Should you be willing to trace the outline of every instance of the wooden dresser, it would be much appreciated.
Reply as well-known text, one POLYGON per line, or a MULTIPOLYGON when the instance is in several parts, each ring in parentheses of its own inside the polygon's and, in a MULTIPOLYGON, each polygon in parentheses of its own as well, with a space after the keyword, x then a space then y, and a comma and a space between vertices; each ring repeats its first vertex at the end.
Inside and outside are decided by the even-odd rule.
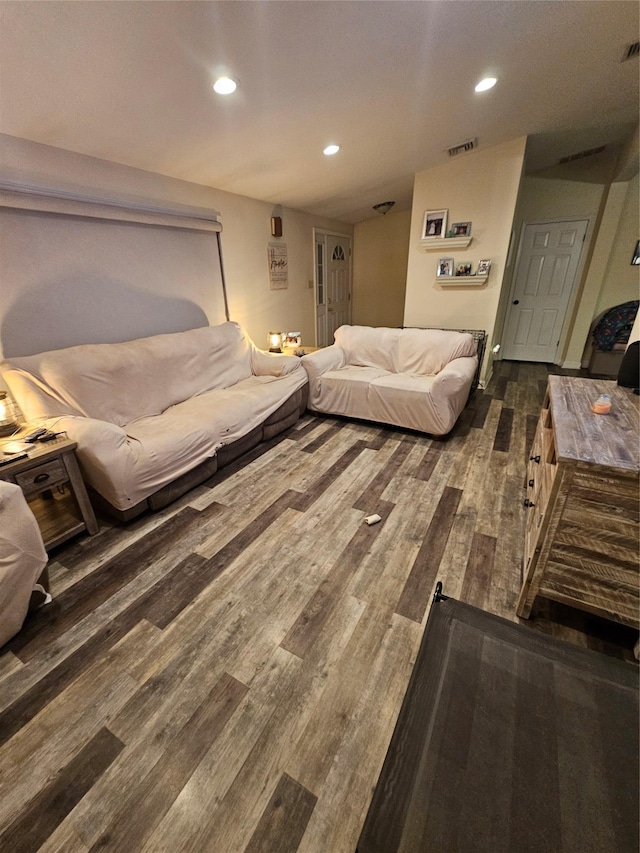
POLYGON ((528 462, 526 507, 527 515, 522 588, 516 609, 517 615, 528 619, 535 598, 539 595, 639 628, 639 481, 640 461, 639 398, 613 381, 551 376, 528 462), (608 415, 593 414, 590 406, 600 394, 609 394, 613 403, 608 415))

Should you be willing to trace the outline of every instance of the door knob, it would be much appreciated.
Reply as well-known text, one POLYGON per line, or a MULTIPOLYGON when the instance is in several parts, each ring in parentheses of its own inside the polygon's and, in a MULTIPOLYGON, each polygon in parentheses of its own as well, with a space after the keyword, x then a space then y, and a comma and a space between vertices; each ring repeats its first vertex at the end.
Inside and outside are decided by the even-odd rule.
POLYGON ((519 300, 517 299, 513 301, 514 306, 519 304, 519 300))

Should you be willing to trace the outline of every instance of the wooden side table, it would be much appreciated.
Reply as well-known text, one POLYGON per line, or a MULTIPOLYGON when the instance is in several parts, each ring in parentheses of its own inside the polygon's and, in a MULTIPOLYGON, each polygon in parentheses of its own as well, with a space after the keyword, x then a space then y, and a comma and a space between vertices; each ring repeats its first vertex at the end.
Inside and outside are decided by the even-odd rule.
MULTIPOLYGON (((0 479, 17 484, 22 490, 38 522, 47 551, 84 531, 92 535, 98 532, 99 527, 83 481, 75 454, 76 443, 66 438, 58 438, 48 442, 32 444, 28 452, 28 458, 21 458, 0 466, 0 479), (63 494, 52 493, 53 488, 67 484, 68 488, 63 494)), ((10 441, 21 440, 18 435, 10 441)), ((4 443, 0 441, 0 453, 4 443)))
POLYGON ((296 347, 288 347, 284 346, 282 350, 284 354, 291 355, 295 355, 298 353, 295 351, 303 350, 305 355, 314 352, 318 351, 319 347, 304 346, 296 347))

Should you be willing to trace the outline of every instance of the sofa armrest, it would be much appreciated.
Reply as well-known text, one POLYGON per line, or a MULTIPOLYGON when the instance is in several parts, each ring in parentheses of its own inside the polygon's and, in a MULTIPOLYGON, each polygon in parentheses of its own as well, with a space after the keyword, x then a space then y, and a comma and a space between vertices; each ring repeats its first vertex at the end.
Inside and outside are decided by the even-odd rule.
POLYGON ((317 378, 323 373, 329 370, 334 370, 344 366, 345 362, 344 350, 340 347, 334 344, 303 356, 301 361, 309 376, 310 381, 317 378))
POLYGON ((287 375, 301 368, 300 359, 296 356, 291 356, 283 354, 266 352, 255 347, 251 347, 251 369, 253 374, 259 376, 273 376, 277 377, 287 375))
POLYGON ((478 363, 477 356, 455 358, 450 362, 436 375, 432 387, 432 392, 435 396, 442 397, 454 396, 461 392, 465 392, 465 402, 470 390, 478 363))
POLYGON ((110 422, 79 416, 63 416, 49 419, 43 423, 48 428, 57 432, 65 431, 69 439, 77 443, 77 455, 86 481, 108 500, 115 502, 113 487, 110 482, 117 483, 123 490, 127 481, 127 471, 135 464, 137 443, 128 437, 124 428, 110 422))
POLYGON ((345 363, 344 349, 334 344, 328 347, 320 349, 315 352, 303 356, 301 360, 309 378, 309 389, 308 406, 312 409, 316 408, 319 403, 321 395, 321 377, 326 371, 340 369, 345 363))

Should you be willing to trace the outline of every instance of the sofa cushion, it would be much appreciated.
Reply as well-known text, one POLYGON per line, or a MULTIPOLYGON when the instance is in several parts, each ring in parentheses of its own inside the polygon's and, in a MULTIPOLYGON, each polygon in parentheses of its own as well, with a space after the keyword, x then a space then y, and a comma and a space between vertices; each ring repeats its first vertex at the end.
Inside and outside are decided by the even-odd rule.
POLYGON ((28 401, 27 417, 32 420, 68 414, 79 415, 107 421, 123 426, 137 418, 158 414, 171 406, 212 389, 231 386, 251 375, 251 342, 236 323, 229 322, 213 327, 206 327, 119 343, 81 345, 22 358, 13 358, 6 379, 21 404, 24 396, 28 401), (24 383, 29 393, 21 394, 24 383))
POLYGON ((477 353, 472 334, 434 329, 398 329, 397 345, 394 368, 396 373, 411 373, 421 375, 433 375, 439 373, 450 362, 459 357, 475 357, 477 353))
POLYGON ((353 365, 347 365, 336 370, 329 370, 320 377, 320 388, 323 410, 338 414, 359 417, 359 412, 363 412, 365 419, 368 408, 368 392, 371 381, 389 373, 383 369, 372 367, 361 367, 353 365))
MULTIPOLYGON (((295 393, 301 384, 302 371, 282 377, 253 376, 228 388, 215 389, 172 406, 159 415, 151 415, 134 420, 123 428, 126 433, 126 446, 123 450, 126 460, 121 478, 114 477, 115 461, 103 456, 103 469, 86 467, 92 486, 119 510, 136 504, 168 483, 213 456, 220 447, 233 443, 263 423, 266 418, 281 405, 284 398, 295 393)), ((85 451, 81 444, 78 451, 81 462, 85 463, 85 451)))
POLYGON ((431 392, 435 376, 423 376, 407 374, 387 374, 371 382, 368 399, 371 419, 385 423, 390 423, 407 428, 434 433, 442 432, 443 421, 438 410, 438 403, 431 392))
POLYGON ((410 373, 420 375, 436 375, 447 364, 455 358, 476 355, 476 347, 471 334, 435 329, 404 329, 384 327, 350 326, 344 325, 335 331, 335 344, 344 351, 346 364, 380 368, 393 373, 410 373))
POLYGON ((372 367, 395 372, 395 361, 394 356, 397 346, 397 335, 399 330, 392 328, 342 325, 334 333, 335 344, 343 350, 346 364, 367 367, 372 367))

